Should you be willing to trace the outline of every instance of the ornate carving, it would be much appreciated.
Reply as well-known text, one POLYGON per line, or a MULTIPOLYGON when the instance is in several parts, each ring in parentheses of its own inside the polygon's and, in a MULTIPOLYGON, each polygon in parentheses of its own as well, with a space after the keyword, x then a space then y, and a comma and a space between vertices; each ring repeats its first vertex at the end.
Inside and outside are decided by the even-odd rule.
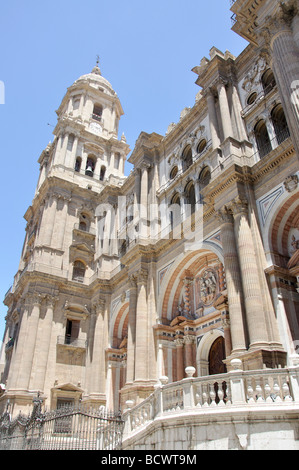
POLYGON ((259 57, 255 63, 255 64, 248 74, 247 74, 245 78, 242 86, 245 91, 250 92, 254 86, 258 86, 260 81, 260 76, 262 72, 266 69, 267 65, 267 61, 265 56, 264 54, 259 57))
POLYGON ((218 284, 217 279, 217 275, 215 271, 210 268, 205 270, 202 276, 199 280, 200 296, 202 303, 206 306, 208 306, 212 304, 216 296, 217 292, 217 288, 218 284))
POLYGON ((299 180, 297 174, 289 176, 284 182, 284 185, 286 189, 288 192, 292 192, 297 188, 299 180))
POLYGON ((221 223, 233 223, 233 216, 231 210, 226 207, 223 208, 217 211, 216 216, 221 223))
POLYGON ((230 207, 234 215, 235 216, 241 214, 248 215, 248 204, 247 200, 243 199, 238 196, 237 198, 230 203, 230 207))
POLYGON ((256 30, 258 37, 262 38, 269 47, 273 38, 280 32, 287 30, 292 31, 291 27, 293 19, 298 12, 298 8, 296 4, 295 0, 290 0, 288 1, 280 2, 279 8, 276 13, 276 14, 266 17, 263 23, 264 25, 256 30))

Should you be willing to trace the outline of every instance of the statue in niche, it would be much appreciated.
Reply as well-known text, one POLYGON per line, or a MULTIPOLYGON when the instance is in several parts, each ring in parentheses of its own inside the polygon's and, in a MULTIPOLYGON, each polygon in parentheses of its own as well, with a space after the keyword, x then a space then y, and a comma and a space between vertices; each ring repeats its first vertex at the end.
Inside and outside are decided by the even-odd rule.
POLYGON ((293 253, 290 260, 288 264, 288 268, 290 269, 296 266, 299 266, 299 240, 296 240, 295 235, 293 235, 291 244, 292 248, 291 253, 293 253))

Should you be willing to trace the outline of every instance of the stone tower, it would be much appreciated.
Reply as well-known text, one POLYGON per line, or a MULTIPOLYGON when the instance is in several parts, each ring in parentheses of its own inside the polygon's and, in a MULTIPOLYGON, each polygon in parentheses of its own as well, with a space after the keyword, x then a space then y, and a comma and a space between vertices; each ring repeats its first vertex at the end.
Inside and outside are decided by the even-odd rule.
MULTIPOLYGON (((19 268, 12 288, 6 300, 10 312, 5 337, 11 347, 6 348, 6 364, 2 380, 7 381, 7 393, 12 403, 23 408, 32 403, 32 396, 38 391, 45 394, 59 404, 59 397, 77 396, 85 382, 84 370, 90 370, 92 359, 87 353, 89 333, 100 322, 107 321, 105 293, 96 288, 97 295, 86 290, 101 271, 103 258, 110 260, 116 247, 107 246, 97 242, 95 213, 99 195, 108 187, 118 187, 124 183, 124 165, 129 149, 124 136, 118 140, 118 127, 123 111, 119 98, 109 82, 102 76, 98 64, 89 74, 81 76, 67 91, 57 112, 58 120, 54 132, 54 141, 48 145, 39 158, 40 174, 34 198, 24 217, 27 222, 25 240, 19 268)), ((97 391, 90 382, 90 393, 94 392, 97 400, 101 404, 101 393, 105 394, 105 366, 102 361, 103 379, 97 391)), ((101 326, 99 334, 107 335, 107 328, 101 326)), ((114 267, 113 263, 107 263, 106 272, 114 267)), ((97 377, 97 372, 93 368, 91 377, 97 377)), ((102 359, 98 356, 98 365, 102 359)))

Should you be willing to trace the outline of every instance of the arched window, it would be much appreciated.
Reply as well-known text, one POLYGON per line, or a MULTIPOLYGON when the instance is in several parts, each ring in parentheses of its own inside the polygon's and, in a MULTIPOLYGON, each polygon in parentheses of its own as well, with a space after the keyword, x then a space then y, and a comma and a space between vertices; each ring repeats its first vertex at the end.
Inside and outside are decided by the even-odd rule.
POLYGON ((75 170, 76 172, 80 172, 82 163, 82 161, 81 157, 77 157, 76 159, 75 166, 75 170))
POLYGON ((183 152, 182 157, 182 163, 183 171, 185 171, 191 166, 193 162, 192 155, 192 150, 190 145, 187 145, 183 152))
POLYGON ((190 183, 186 186, 185 190, 186 196, 186 204, 188 204, 190 206, 191 214, 195 213, 196 201, 194 184, 190 183))
POLYGON ((181 209, 180 196, 177 192, 172 198, 171 200, 170 209, 170 222, 171 230, 173 230, 181 221, 181 209))
POLYGON ((68 138, 67 149, 68 150, 72 151, 75 138, 74 134, 70 134, 68 138))
POLYGON ((103 181, 105 177, 106 169, 106 167, 104 166, 101 167, 100 176, 100 181, 103 181))
POLYGON ((90 225, 90 221, 88 216, 83 213, 84 214, 80 214, 79 219, 79 230, 81 230, 87 232, 89 231, 90 225))
POLYGON ((265 122, 261 119, 256 125, 254 129, 255 138, 257 144, 260 157, 261 158, 262 158, 271 152, 272 148, 267 129, 265 122))
POLYGON ((74 262, 73 268, 73 272, 72 279, 78 282, 82 282, 83 284, 85 275, 86 267, 84 263, 78 260, 74 262))
POLYGON ((251 93, 247 100, 247 105, 250 105, 254 104, 256 100, 258 95, 257 96, 257 92, 252 92, 254 93, 251 93))
POLYGON ((171 171, 170 174, 170 178, 171 180, 175 178, 178 172, 178 167, 176 166, 174 166, 171 171))
POLYGON ((90 155, 87 159, 85 174, 85 175, 93 177, 94 173, 95 165, 95 157, 91 156, 90 155))
POLYGON ((271 92, 271 91, 276 85, 276 83, 274 75, 272 70, 270 69, 269 69, 262 75, 261 80, 264 91, 264 92, 266 95, 271 92))
POLYGON ((96 104, 94 106, 92 117, 96 120, 101 121, 102 117, 103 108, 102 105, 96 104))
POLYGON ((274 107, 271 113, 271 116, 276 135, 277 141, 279 145, 289 137, 290 137, 290 134, 284 111, 281 104, 279 104, 274 107))
POLYGON ((203 203, 203 197, 201 192, 209 183, 211 179, 211 174, 210 170, 208 166, 205 166, 200 173, 199 178, 200 196, 200 203, 203 203))
POLYGON ((197 153, 200 154, 205 150, 207 146, 207 142, 206 139, 202 139, 199 143, 197 149, 197 153))

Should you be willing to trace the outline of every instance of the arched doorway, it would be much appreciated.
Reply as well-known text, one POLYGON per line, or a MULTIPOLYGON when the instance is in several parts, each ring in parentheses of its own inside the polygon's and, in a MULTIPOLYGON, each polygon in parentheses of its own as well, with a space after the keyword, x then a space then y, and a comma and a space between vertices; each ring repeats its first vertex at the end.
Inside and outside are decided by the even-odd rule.
POLYGON ((211 347, 209 353, 209 375, 214 375, 219 374, 226 373, 227 371, 226 367, 223 361, 225 358, 225 344, 223 336, 219 336, 214 342, 211 347))

